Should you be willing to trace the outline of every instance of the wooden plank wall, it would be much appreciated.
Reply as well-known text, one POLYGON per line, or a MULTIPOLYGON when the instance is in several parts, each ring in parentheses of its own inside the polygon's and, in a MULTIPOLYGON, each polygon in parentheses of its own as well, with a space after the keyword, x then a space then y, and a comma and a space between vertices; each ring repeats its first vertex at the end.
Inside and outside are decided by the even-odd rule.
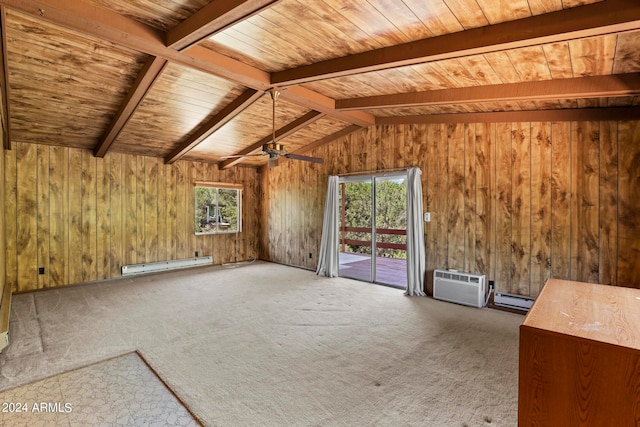
POLYGON ((310 154, 327 159, 323 165, 291 161, 282 162, 279 167, 265 171, 261 178, 263 205, 261 221, 269 226, 263 230, 261 251, 264 259, 315 270, 322 231, 322 217, 328 175, 387 168, 421 166, 425 211, 432 211, 432 221, 425 224, 425 239, 427 251, 428 291, 433 268, 450 268, 487 274, 499 291, 536 296, 548 277, 640 288, 640 121, 627 122, 571 122, 378 126, 359 131, 318 149, 310 154))
POLYGON ((259 209, 259 183, 256 169, 242 167, 219 172, 217 165, 182 161, 167 166, 158 158, 111 153, 103 158, 95 158, 88 150, 14 142, 12 151, 4 151, 5 178, 4 229, 6 236, 6 250, 2 251, 6 266, 6 282, 17 292, 120 277, 122 265, 192 257, 197 250, 200 256, 212 255, 216 264, 236 261, 235 234, 195 236, 194 231, 194 180, 241 182, 244 186, 243 232, 238 235, 237 260, 254 259, 258 253, 259 221, 254 213, 259 209), (44 267, 45 274, 38 274, 39 267, 44 267))
MULTIPOLYGON (((0 295, 4 295, 4 289, 6 282, 6 277, 5 273, 6 269, 6 254, 5 250, 6 244, 6 240, 5 227, 0 227, 0 295)), ((5 199, 5 190, 3 185, 0 185, 0 207, 4 207, 5 199)), ((5 165, 4 156, 0 156, 0 177, 4 177, 5 165)), ((0 217, 2 220, 2 224, 6 224, 6 219, 5 208, 0 209, 0 217)), ((0 139, 3 137, 4 129, 1 125, 0 128, 0 139)), ((2 302, 2 296, 0 296, 0 307, 2 302)))

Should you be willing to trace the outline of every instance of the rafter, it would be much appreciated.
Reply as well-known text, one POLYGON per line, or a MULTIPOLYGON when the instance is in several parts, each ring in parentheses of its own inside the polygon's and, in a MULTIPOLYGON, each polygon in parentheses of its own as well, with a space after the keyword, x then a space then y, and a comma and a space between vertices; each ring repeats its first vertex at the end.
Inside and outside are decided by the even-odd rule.
MULTIPOLYGON (((263 145, 273 141, 276 142, 288 136, 309 125, 319 119, 326 115, 317 111, 310 111, 310 112, 299 118, 279 129, 275 133, 275 141, 273 140, 273 136, 271 134, 263 138, 250 146, 245 148, 234 154, 234 155, 239 156, 247 155, 261 148, 263 145)), ((221 169, 225 169, 239 163, 244 159, 240 158, 231 158, 221 162, 218 167, 221 169)))
POLYGON ((336 108, 340 110, 357 109, 357 110, 387 108, 430 106, 471 103, 507 101, 561 99, 594 98, 629 96, 640 94, 640 73, 622 74, 527 82, 448 89, 344 99, 336 101, 336 108))
POLYGON ((462 113, 404 116, 378 117, 376 121, 377 125, 420 124, 465 123, 490 123, 511 122, 584 121, 605 121, 636 120, 640 115, 640 107, 608 107, 603 108, 561 109, 525 111, 488 112, 482 113, 462 113))
POLYGON ((10 90, 8 76, 9 76, 7 58, 6 27, 6 12, 5 7, 0 7, 0 35, 1 39, 0 52, 0 72, 1 110, 1 120, 3 140, 3 145, 4 149, 9 150, 11 149, 10 120, 9 107, 10 109, 10 90))
POLYGON ((214 1, 210 3, 172 29, 167 32, 166 38, 168 47, 178 50, 183 50, 207 38, 280 2, 282 0, 231 0, 227 1, 214 1))
POLYGON ((173 163, 181 158, 200 143, 239 114, 246 108, 259 99, 265 93, 262 91, 257 91, 253 89, 247 89, 237 98, 201 126, 199 128, 194 135, 189 138, 165 158, 165 163, 169 164, 173 163))
POLYGON ((167 62, 164 58, 150 57, 145 64, 120 107, 114 119, 109 127, 94 150, 95 157, 104 157, 111 146, 128 121, 134 113, 144 98, 158 78, 166 66, 167 62))
POLYGON ((638 29, 640 28, 640 2, 625 0, 606 0, 600 2, 521 19, 429 38, 328 60, 279 72, 273 73, 271 81, 275 85, 284 86, 398 67, 519 48, 638 29))
POLYGON ((332 117, 346 122, 352 124, 360 126, 369 126, 375 124, 375 117, 366 112, 360 111, 351 111, 353 112, 340 111, 336 109, 336 100, 310 90, 301 86, 289 87, 282 91, 280 97, 294 104, 308 108, 313 110, 320 111, 332 117))
MULTIPOLYGON (((0 0, 0 4, 27 14, 38 19, 43 19, 53 23, 136 51, 163 58, 181 65, 208 73, 256 90, 266 90, 272 86, 270 74, 256 68, 197 45, 181 51, 165 46, 166 33, 160 31, 108 9, 96 6, 86 0, 0 0)), ((361 116, 346 112, 338 112, 327 108, 326 113, 331 116, 355 124, 361 123, 361 116)), ((372 116, 370 125, 374 123, 372 116)))

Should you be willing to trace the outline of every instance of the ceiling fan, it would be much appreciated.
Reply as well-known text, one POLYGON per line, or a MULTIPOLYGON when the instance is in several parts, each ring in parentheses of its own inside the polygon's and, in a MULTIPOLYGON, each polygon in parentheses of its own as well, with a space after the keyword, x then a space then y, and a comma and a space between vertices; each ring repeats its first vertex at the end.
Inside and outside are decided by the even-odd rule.
POLYGON ((299 160, 316 163, 324 163, 324 159, 294 154, 287 153, 283 145, 276 142, 275 117, 275 110, 276 102, 280 93, 277 89, 270 89, 268 92, 270 93, 272 100, 272 141, 261 146, 261 153, 241 155, 224 156, 223 158, 238 158, 269 155, 268 164, 269 168, 277 166, 279 157, 283 157, 295 160, 299 160))

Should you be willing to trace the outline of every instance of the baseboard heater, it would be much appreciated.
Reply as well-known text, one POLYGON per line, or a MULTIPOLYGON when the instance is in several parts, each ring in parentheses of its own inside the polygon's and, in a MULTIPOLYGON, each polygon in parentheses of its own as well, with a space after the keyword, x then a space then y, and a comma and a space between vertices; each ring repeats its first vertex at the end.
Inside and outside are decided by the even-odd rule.
POLYGON ((437 299, 480 308, 484 306, 485 299, 486 279, 485 275, 481 275, 459 272, 455 270, 445 270, 435 269, 434 274, 433 297, 437 299))
POLYGON ((535 300, 534 298, 518 295, 506 294, 508 293, 495 292, 494 297, 493 304, 496 306, 514 309, 524 311, 528 311, 533 304, 535 300))
POLYGON ((122 266, 122 274, 123 276, 149 273, 177 269, 199 266, 210 265, 214 262, 211 256, 205 256, 203 257, 199 257, 148 263, 138 264, 122 266))

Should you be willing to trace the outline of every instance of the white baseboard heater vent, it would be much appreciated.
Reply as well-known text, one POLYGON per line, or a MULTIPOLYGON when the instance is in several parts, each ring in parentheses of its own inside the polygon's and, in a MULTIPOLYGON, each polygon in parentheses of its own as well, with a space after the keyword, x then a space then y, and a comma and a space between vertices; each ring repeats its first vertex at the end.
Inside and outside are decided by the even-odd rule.
POLYGON ((177 269, 207 265, 211 265, 213 261, 211 256, 206 256, 202 257, 197 257, 185 259, 173 260, 157 262, 139 264, 122 266, 122 274, 123 276, 140 274, 163 271, 177 269))
POLYGON ((459 272, 455 270, 443 270, 435 269, 434 274, 433 297, 437 299, 480 308, 484 306, 485 299, 486 279, 485 275, 481 275, 459 272))
POLYGON ((518 295, 514 295, 498 292, 494 293, 494 305, 518 310, 527 311, 531 308, 535 299, 530 297, 518 295))

